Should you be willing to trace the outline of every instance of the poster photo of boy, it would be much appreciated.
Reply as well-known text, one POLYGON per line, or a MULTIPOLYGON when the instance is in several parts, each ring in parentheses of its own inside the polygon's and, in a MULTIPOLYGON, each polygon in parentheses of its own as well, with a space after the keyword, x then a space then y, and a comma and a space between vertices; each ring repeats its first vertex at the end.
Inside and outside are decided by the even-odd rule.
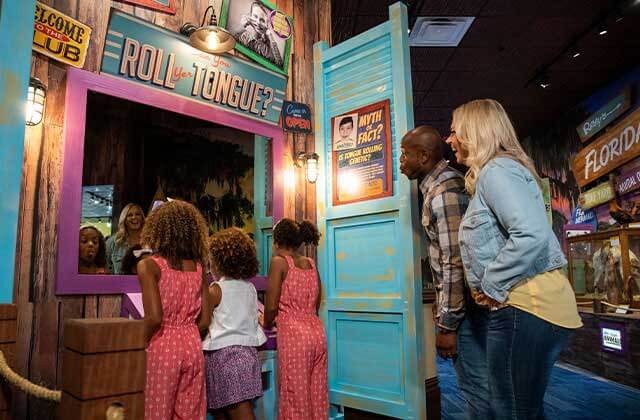
POLYGON ((352 149, 356 147, 357 124, 358 114, 348 114, 335 119, 333 133, 333 150, 336 151, 352 149))

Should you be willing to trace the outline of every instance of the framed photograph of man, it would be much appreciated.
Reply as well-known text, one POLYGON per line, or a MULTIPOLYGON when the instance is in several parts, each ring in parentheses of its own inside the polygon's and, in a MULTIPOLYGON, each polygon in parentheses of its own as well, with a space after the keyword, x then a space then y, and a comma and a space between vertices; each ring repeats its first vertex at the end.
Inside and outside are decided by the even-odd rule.
POLYGON ((221 26, 228 30, 237 40, 235 49, 255 61, 267 68, 286 75, 288 71, 293 31, 293 22, 292 18, 278 10, 274 4, 266 0, 223 0, 220 21, 221 26))
POLYGON ((140 5, 148 8, 158 10, 170 14, 175 15, 177 7, 176 0, 119 0, 128 3, 140 5))

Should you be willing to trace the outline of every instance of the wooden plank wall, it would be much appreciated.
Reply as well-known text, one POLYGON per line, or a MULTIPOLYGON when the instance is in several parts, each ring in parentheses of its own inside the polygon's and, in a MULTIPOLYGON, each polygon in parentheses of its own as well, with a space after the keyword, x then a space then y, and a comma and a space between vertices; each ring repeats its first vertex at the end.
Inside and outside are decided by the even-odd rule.
MULTIPOLYGON (((65 318, 118 317, 121 303, 119 296, 84 296, 56 297, 55 292, 57 230, 63 146, 62 142, 66 75, 66 66, 34 52, 31 72, 48 86, 44 124, 26 130, 17 249, 14 300, 18 308, 17 371, 37 383, 58 389, 61 382, 60 356, 65 318)), ((177 32, 184 22, 199 22, 210 0, 178 0, 178 11, 173 16, 118 1, 102 0, 41 0, 46 4, 91 26, 93 31, 84 70, 98 72, 110 8, 116 8, 177 32)), ((312 58, 313 44, 321 39, 330 42, 331 26, 331 0, 277 0, 278 7, 294 17, 295 29, 287 99, 313 104, 312 58)), ((315 220, 315 187, 305 182, 303 169, 296 169, 296 188, 286 190, 285 216, 315 220)), ((17 395, 14 401, 14 418, 46 420, 56 418, 56 409, 51 404, 17 395)), ((313 151, 315 139, 310 135, 298 145, 300 150, 313 151)), ((294 139, 290 135, 287 140, 287 154, 290 163, 294 154, 294 139)))

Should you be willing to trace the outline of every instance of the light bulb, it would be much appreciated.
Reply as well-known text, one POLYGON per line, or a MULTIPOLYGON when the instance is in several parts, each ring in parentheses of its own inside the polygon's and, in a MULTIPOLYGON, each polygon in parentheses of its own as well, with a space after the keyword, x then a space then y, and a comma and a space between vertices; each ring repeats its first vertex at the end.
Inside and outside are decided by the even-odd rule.
POLYGON ((317 181, 318 175, 318 162, 317 158, 311 157, 307 159, 306 164, 306 173, 307 181, 311 183, 315 183, 317 181))
POLYGON ((27 100, 25 107, 25 121, 27 125, 32 126, 39 124, 42 120, 46 93, 44 85, 37 79, 31 78, 28 89, 27 100))
POLYGON ((218 40, 217 34, 213 32, 210 32, 207 36, 207 45, 209 49, 213 50, 217 49, 219 41, 218 40))

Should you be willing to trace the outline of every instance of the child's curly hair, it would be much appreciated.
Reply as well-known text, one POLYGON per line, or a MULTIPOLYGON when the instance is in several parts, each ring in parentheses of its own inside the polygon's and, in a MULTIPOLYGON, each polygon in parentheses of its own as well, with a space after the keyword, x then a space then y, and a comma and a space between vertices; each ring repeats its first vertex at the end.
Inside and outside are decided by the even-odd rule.
POLYGON ((205 265, 207 250, 208 227, 204 218, 196 207, 185 201, 175 200, 157 207, 146 220, 141 235, 141 243, 168 260, 169 264, 173 267, 180 267, 183 260, 193 260, 205 265))
POLYGON ((254 277, 258 271, 259 263, 257 259, 255 243, 251 239, 245 232, 238 228, 233 227, 218 232, 211 236, 209 240, 209 252, 213 270, 217 275, 228 277, 234 279, 248 279, 254 277))
POLYGON ((303 244, 311 245, 312 244, 317 246, 320 238, 320 234, 316 226, 311 222, 306 220, 299 223, 289 218, 285 218, 278 222, 273 231, 273 241, 278 245, 295 250, 303 244))

